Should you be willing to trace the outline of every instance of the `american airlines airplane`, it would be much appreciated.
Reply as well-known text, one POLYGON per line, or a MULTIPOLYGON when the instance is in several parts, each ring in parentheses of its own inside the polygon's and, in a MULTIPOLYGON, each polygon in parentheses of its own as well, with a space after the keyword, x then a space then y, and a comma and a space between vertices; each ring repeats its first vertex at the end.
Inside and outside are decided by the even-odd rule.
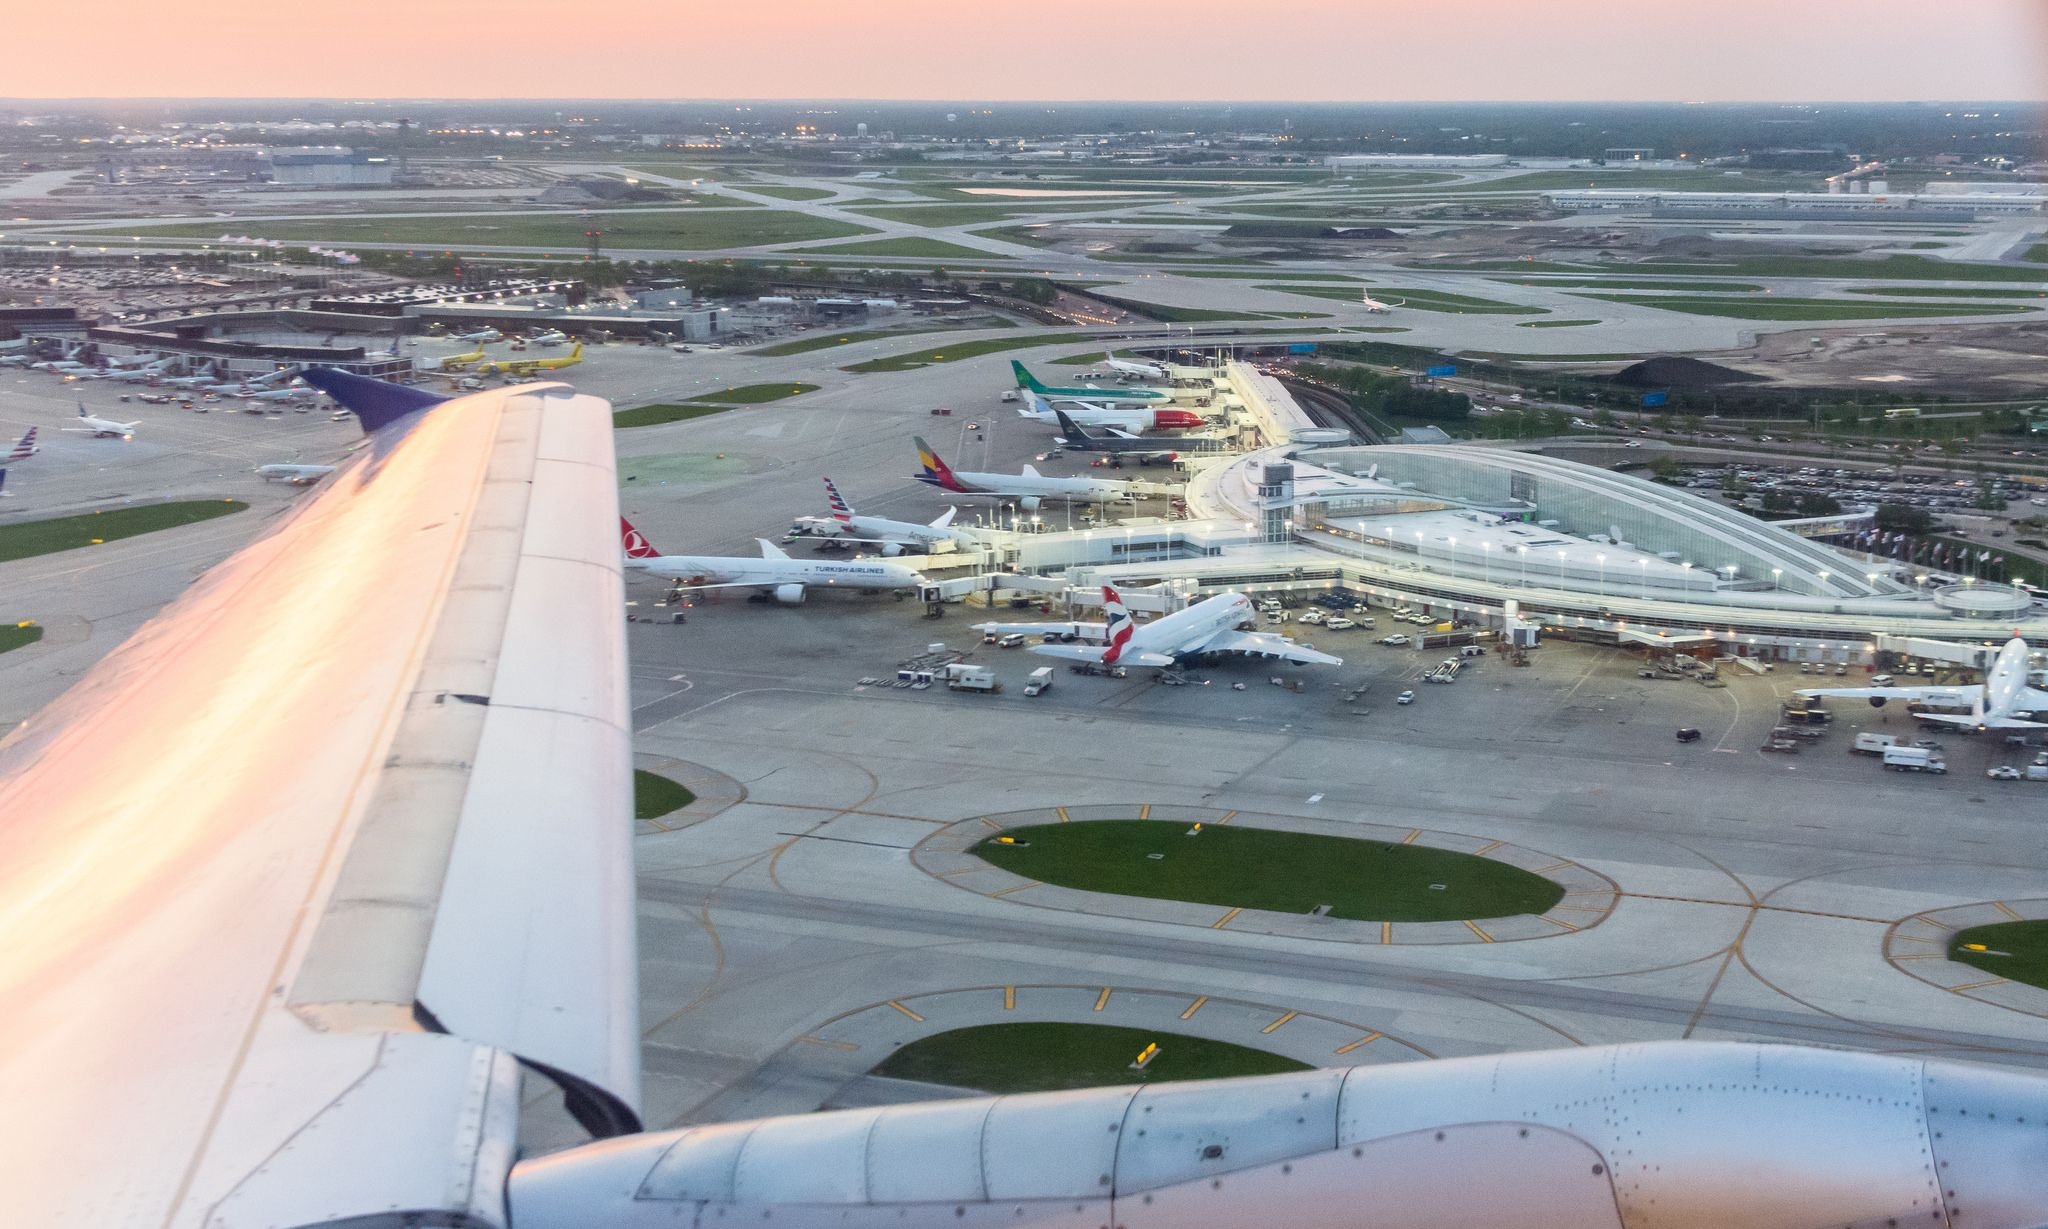
POLYGON ((1160 429, 1197 429, 1207 425, 1207 420, 1199 413, 1186 409, 1158 406, 1107 406, 1088 402, 1063 401, 1058 409, 1036 393, 1025 392, 1025 404, 1018 408, 1019 416, 1055 426, 1062 411, 1080 425, 1110 427, 1132 432, 1160 429))
POLYGON ((2029 687, 2029 649, 2023 638, 2015 637, 2002 646, 1986 671, 1984 684, 1969 686, 1927 686, 1799 689, 1796 695, 1867 698, 1874 707, 1881 707, 1890 699, 1969 707, 1968 714, 1918 713, 1919 720, 1977 730, 2048 728, 2048 721, 2033 720, 2035 715, 2048 715, 2048 692, 2029 687))
POLYGON ((1170 666, 1183 659, 1212 654, 1240 654, 1297 663, 1339 666, 1343 660, 1277 635, 1237 630, 1257 619, 1251 603, 1242 593, 1225 592, 1142 625, 1135 624, 1115 588, 1103 586, 1103 622, 1044 623, 987 623, 975 625, 975 630, 994 635, 1055 633, 1093 642, 1085 645, 1052 643, 1030 644, 1031 653, 1104 665, 1170 666))
POLYGON ((1020 474, 952 470, 921 437, 914 437, 921 469, 915 480, 957 495, 988 496, 1016 503, 1027 512, 1036 511, 1044 501, 1103 504, 1133 499, 1128 482, 1087 478, 1048 477, 1040 474, 1027 463, 1020 474))
POLYGON ((90 434, 94 438, 111 438, 132 439, 136 429, 140 426, 141 420, 125 423, 93 416, 81 402, 78 406, 77 422, 79 426, 63 428, 67 431, 76 431, 90 434))
POLYGON ((973 549, 983 545, 980 537, 969 530, 950 527, 958 509, 951 508, 929 523, 906 522, 858 514, 842 496, 831 478, 825 477, 824 482, 832 514, 829 518, 809 518, 811 535, 881 546, 884 556, 893 556, 909 549, 925 553, 941 553, 963 548, 973 549))
POLYGON ((28 460, 38 454, 41 450, 37 441, 38 427, 31 426, 13 446, 5 458, 0 458, 6 465, 28 460))
POLYGON ((763 553, 761 558, 662 555, 622 516, 619 521, 626 568, 676 582, 675 587, 693 589, 749 588, 769 593, 779 602, 792 605, 804 602, 810 586, 866 590, 916 589, 926 583, 921 575, 904 565, 873 560, 841 562, 793 558, 766 539, 758 540, 763 553))
POLYGON ((631 822, 631 730, 610 406, 553 383, 452 400, 320 370, 308 379, 356 412, 374 442, 258 541, 220 563, 0 747, 0 1175, 8 1225, 131 1229, 678 1229, 746 1224, 801 1229, 1096 1229, 1496 1229, 2031 1229, 2048 1223, 2048 1078, 1947 1060, 1732 1042, 1658 1042, 1324 1070, 1245 1079, 952 1100, 642 1132, 631 822), (522 1160, 520 1107, 553 1085, 593 1143, 522 1160))

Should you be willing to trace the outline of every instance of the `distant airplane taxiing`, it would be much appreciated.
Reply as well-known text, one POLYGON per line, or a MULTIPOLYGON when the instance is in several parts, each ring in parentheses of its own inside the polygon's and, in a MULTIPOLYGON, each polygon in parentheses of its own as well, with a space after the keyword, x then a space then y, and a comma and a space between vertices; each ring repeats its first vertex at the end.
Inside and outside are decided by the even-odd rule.
POLYGON ((1271 633, 1239 631, 1240 626, 1257 618, 1249 598, 1231 590, 1139 626, 1134 623, 1115 587, 1103 587, 1104 618, 1102 622, 1048 623, 983 623, 974 628, 986 634, 1053 634, 1092 642, 1088 644, 1045 643, 1028 646, 1036 654, 1103 665, 1171 666, 1184 658, 1213 654, 1239 654, 1307 664, 1342 665, 1342 659, 1271 633))
POLYGON ((141 421, 125 423, 98 417, 89 413, 82 403, 78 406, 77 421, 79 425, 65 430, 89 433, 93 438, 113 438, 132 439, 141 421))
POLYGON ((1368 289, 1362 289, 1361 294, 1362 304, 1368 313, 1375 314, 1383 314, 1391 310, 1399 304, 1392 304, 1374 299, 1370 294, 1368 289))
POLYGON ((913 479, 954 494, 982 496, 1014 501, 1026 512, 1035 512, 1043 501, 1102 504, 1133 499, 1130 483, 1082 477, 1051 477, 1042 475, 1028 463, 1019 474, 954 470, 920 437, 914 437, 921 469, 913 479))
POLYGON ((282 481, 297 485, 310 485, 335 472, 337 467, 326 465, 282 463, 258 465, 254 472, 265 481, 282 481))
POLYGON ((924 585, 924 577, 904 565, 875 560, 831 561, 793 558, 766 539, 758 540, 763 554, 760 558, 661 555, 642 534, 622 517, 620 521, 625 568, 676 582, 676 588, 697 589, 747 588, 771 594, 777 602, 790 605, 803 603, 811 586, 864 590, 911 589, 924 585))

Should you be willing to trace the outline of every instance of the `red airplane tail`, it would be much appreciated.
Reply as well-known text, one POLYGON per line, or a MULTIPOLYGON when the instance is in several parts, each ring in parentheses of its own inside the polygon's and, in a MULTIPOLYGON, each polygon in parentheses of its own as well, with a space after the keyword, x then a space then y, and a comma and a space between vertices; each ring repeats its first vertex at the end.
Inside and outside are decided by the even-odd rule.
POLYGON ((659 557, 659 553, 639 530, 634 527, 622 516, 620 520, 624 552, 627 559, 646 559, 659 557))

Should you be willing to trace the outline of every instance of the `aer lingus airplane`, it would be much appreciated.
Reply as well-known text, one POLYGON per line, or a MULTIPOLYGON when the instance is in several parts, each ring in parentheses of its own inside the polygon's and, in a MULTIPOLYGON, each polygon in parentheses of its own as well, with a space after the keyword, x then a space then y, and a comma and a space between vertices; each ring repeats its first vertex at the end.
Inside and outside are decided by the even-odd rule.
MULTIPOLYGON (((2048 1225, 2048 1082, 2038 1072, 1915 1056, 1744 1042, 1669 1041, 1387 1062, 1218 1081, 1167 1082, 859 1108, 647 1131, 641 1124, 641 1006, 634 913, 633 745, 610 406, 555 384, 454 399, 317 370, 307 378, 357 413, 374 442, 254 542, 214 567, 0 747, 0 1181, 7 1225, 140 1229, 658 1229, 747 1224, 779 1229, 936 1229, 1118 1225, 1133 1229, 1838 1229, 1842 1226, 2019 1229, 2048 1225), (522 1142, 564 1127, 528 1107, 562 1105, 591 1139, 539 1155, 522 1142)), ((677 723, 678 750, 734 773, 771 773, 785 749, 693 739, 700 726, 677 723)), ((876 859, 871 909, 885 910, 908 871, 876 859)), ((1705 1023, 1756 1028, 1757 1013, 1708 1007, 1705 1023)))
POLYGON ((987 634, 1055 634, 1093 642, 1089 644, 1042 643, 1030 645, 1030 651, 1047 656, 1106 665, 1171 666, 1182 659, 1211 654, 1240 654, 1305 664, 1342 665, 1342 660, 1274 634, 1239 631, 1240 625, 1257 619, 1249 598, 1231 590, 1143 625, 1135 625, 1115 588, 1103 586, 1104 622, 1043 623, 983 623, 974 628, 987 634))
POLYGON ((1164 390, 1146 387, 1104 387, 1091 385, 1078 387, 1050 387, 1042 384, 1019 362, 1011 359, 1011 365, 1018 387, 1048 400, 1081 400, 1104 404, 1157 404, 1171 401, 1171 394, 1164 390))
POLYGON ((913 589, 924 585, 924 577, 904 565, 869 559, 843 562, 793 558, 772 543, 760 539, 761 558, 736 557, 662 555, 622 516, 619 523, 627 569, 677 582, 675 587, 690 589, 748 588, 766 592, 783 604, 802 604, 810 586, 860 590, 913 589))
POLYGON ((2029 649, 2024 640, 2016 636, 2001 647, 1986 670, 1984 684, 1967 686, 1901 686, 1799 689, 1797 695, 1866 698, 1877 708, 1894 699, 1969 708, 1969 713, 1955 714, 1924 712, 1917 714, 1922 721, 1979 730, 2048 728, 2048 721, 2031 719, 2036 715, 2048 716, 2048 692, 2029 687, 2029 649))

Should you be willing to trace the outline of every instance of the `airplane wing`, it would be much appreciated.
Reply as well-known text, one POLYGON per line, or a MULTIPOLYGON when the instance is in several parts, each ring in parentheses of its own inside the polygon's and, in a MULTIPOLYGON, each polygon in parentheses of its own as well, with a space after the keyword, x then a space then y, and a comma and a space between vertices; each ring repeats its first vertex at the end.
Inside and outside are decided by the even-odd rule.
POLYGON ((1239 653, 1266 656, 1301 664, 1342 665, 1342 658, 1323 653, 1281 636, 1265 633, 1225 630, 1190 651, 1239 653))
POLYGON ((2048 728, 2048 723, 1978 714, 1918 713, 1918 719, 1926 722, 1975 729, 2035 729, 2048 728))
POLYGON ((492 391, 404 415, 406 389, 390 389, 370 445, 254 543, 218 564, 0 749, 0 1179, 10 1224, 146 1229, 410 1223, 493 1229, 506 1225, 504 1179, 515 1155, 522 1066, 553 1078, 594 1133, 633 1129, 639 1085, 630 810, 630 739, 610 407, 558 384, 492 391))
POLYGON ((973 630, 986 634, 1003 635, 1018 633, 1034 636, 1056 633, 1063 635, 1073 635, 1081 639, 1099 643, 1106 641, 1106 630, 1103 622, 1047 622, 1013 623, 990 622, 972 625, 973 630))
MULTIPOLYGON (((1029 652, 1044 656, 1102 664, 1106 648, 1098 645, 1062 644, 1036 644, 1027 647, 1029 652)), ((1123 653, 1114 664, 1124 666, 1168 667, 1174 664, 1175 659, 1167 655, 1149 652, 1135 651, 1123 653)))
POLYGON ((1794 693, 1805 698, 1812 696, 1885 700, 1897 699, 1949 706, 1969 706, 1983 694, 1980 687, 1894 687, 1843 688, 1800 688, 1794 693))

